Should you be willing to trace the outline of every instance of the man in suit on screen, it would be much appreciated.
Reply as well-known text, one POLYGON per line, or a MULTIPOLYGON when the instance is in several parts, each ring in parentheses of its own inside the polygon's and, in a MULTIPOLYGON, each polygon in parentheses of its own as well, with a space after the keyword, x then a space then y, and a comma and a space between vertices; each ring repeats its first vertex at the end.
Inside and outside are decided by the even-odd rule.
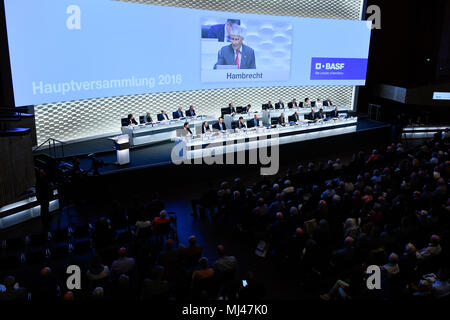
POLYGON ((219 24, 211 26, 208 32, 208 38, 217 38, 219 42, 231 42, 231 37, 230 33, 233 25, 240 25, 240 20, 236 19, 227 19, 227 22, 224 24, 219 24))
POLYGON ((244 39, 245 33, 244 28, 238 25, 233 25, 231 32, 231 44, 223 47, 219 50, 218 55, 218 60, 214 68, 216 70, 218 65, 224 65, 233 66, 237 69, 256 69, 255 56, 254 50, 247 46, 242 43, 244 39))

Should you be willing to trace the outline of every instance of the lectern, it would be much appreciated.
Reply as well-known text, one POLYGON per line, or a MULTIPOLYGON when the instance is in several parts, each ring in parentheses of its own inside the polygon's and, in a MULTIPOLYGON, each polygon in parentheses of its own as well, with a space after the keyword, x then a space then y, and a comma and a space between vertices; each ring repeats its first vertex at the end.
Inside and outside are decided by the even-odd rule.
POLYGON ((117 159, 117 164, 120 165, 124 165, 130 163, 129 147, 130 147, 129 139, 129 135, 127 134, 123 134, 125 135, 120 135, 115 137, 109 138, 109 139, 113 140, 116 151, 117 159))

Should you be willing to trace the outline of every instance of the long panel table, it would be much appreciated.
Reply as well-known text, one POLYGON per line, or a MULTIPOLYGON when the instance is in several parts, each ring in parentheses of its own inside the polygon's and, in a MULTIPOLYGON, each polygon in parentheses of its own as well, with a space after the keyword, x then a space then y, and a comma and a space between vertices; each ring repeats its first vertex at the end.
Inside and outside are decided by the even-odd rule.
POLYGON ((275 143, 279 145, 316 139, 321 138, 349 133, 356 132, 357 117, 341 117, 336 119, 320 120, 316 122, 302 121, 292 125, 268 127, 270 126, 261 126, 256 128, 240 130, 228 130, 225 132, 217 132, 193 136, 174 138, 175 144, 182 142, 185 144, 187 159, 192 159, 201 158, 212 153, 217 154, 221 154, 253 149, 267 146, 275 143))
POLYGON ((209 116, 199 116, 195 117, 189 117, 172 120, 169 120, 153 123, 131 126, 125 126, 121 128, 122 133, 130 135, 130 146, 137 146, 150 143, 154 143, 163 141, 170 140, 176 137, 176 129, 182 129, 185 122, 189 122, 192 131, 194 131, 196 126, 200 126, 205 120, 211 125, 219 121, 215 117, 209 116))

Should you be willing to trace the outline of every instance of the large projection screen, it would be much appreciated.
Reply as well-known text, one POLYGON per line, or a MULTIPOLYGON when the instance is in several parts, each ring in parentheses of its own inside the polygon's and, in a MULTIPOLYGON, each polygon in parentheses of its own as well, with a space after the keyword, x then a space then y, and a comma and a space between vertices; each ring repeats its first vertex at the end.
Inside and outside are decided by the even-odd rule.
MULTIPOLYGON (((333 1, 323 1, 322 8, 316 2, 310 11, 291 13, 302 17, 282 16, 289 4, 284 2, 278 13, 268 1, 252 2, 253 10, 246 10, 248 4, 242 0, 242 9, 223 3, 223 11, 208 11, 204 9, 217 9, 217 3, 210 5, 195 2, 195 9, 169 7, 171 1, 155 1, 158 6, 121 1, 101 0, 29 0, 25 10, 13 1, 6 0, 5 5, 12 74, 16 105, 35 105, 38 140, 43 141, 50 137, 66 141, 117 132, 120 127, 120 119, 128 114, 157 113, 163 108, 169 111, 192 104, 196 107, 197 113, 218 114, 223 106, 230 102, 240 105, 251 103, 257 107, 268 100, 303 98, 329 97, 337 103, 353 107, 355 85, 364 85, 370 36, 370 30, 365 22, 361 21, 362 1, 340 1, 340 7, 330 6, 333 1), (237 38, 223 39, 224 27, 228 19, 234 20, 233 32, 241 33, 241 55, 238 61, 231 57, 237 38), (324 19, 327 11, 332 19, 324 19), (345 16, 335 17, 337 11, 345 16), (322 19, 303 18, 317 16, 322 19)), ((177 1, 179 6, 188 7, 188 1, 177 1)))

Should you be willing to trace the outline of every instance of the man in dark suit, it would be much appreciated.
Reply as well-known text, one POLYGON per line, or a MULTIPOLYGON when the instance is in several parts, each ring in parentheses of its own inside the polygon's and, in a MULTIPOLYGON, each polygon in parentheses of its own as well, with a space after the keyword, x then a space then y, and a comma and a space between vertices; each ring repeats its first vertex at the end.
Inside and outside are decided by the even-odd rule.
POLYGON ((335 109, 331 112, 330 116, 333 118, 338 118, 339 116, 338 109, 336 106, 335 109))
POLYGON ((225 114, 235 115, 236 113, 236 112, 235 108, 234 108, 232 103, 229 103, 229 108, 228 106, 227 113, 225 114))
POLYGON ((227 19, 227 22, 224 24, 219 24, 211 26, 208 32, 208 38, 217 38, 219 42, 231 42, 231 37, 230 33, 233 25, 240 25, 240 20, 236 19, 227 19))
POLYGON ((271 101, 268 101, 267 106, 267 110, 273 110, 274 108, 274 107, 271 101))
POLYGON ((275 104, 275 109, 284 109, 285 107, 284 108, 284 104, 281 99, 280 101, 279 99, 279 102, 275 104))
POLYGON ((238 130, 239 129, 242 129, 247 127, 242 116, 240 118, 239 116, 239 121, 237 125, 238 130))
POLYGON ((313 121, 318 119, 318 115, 316 113, 314 109, 311 109, 311 113, 308 115, 308 119, 310 120, 314 120, 313 121))
POLYGON ((184 117, 182 110, 182 109, 180 106, 177 111, 173 112, 173 119, 177 119, 183 117, 184 117))
POLYGON ((205 121, 204 123, 203 121, 202 128, 202 134, 206 133, 211 131, 209 125, 207 121, 205 121))
POLYGON ((317 119, 324 119, 325 117, 325 115, 322 108, 320 108, 318 113, 317 115, 317 119))
POLYGON ((261 120, 258 119, 258 115, 256 113, 253 119, 249 121, 249 127, 255 127, 259 126, 261 120))
POLYGON ((251 108, 251 105, 249 104, 245 107, 244 107, 242 112, 245 113, 249 113, 251 108))
POLYGON ((187 111, 186 109, 186 116, 188 117, 192 117, 196 116, 196 114, 193 106, 191 105, 187 111))
POLYGON ((224 122, 223 123, 223 119, 221 116, 219 119, 219 122, 214 124, 213 127, 213 129, 220 131, 226 131, 226 126, 224 122))
POLYGON ((298 106, 298 105, 296 101, 296 99, 293 99, 292 101, 288 103, 288 108, 297 108, 298 106))
POLYGON ((325 107, 329 106, 329 107, 333 106, 333 105, 330 99, 328 98, 324 101, 323 102, 323 106, 325 107))
POLYGON ((253 49, 247 46, 242 43, 244 39, 244 30, 241 26, 237 25, 233 25, 231 32, 231 44, 223 47, 219 50, 217 63, 215 64, 214 69, 217 69, 217 65, 227 65, 234 66, 238 69, 256 69, 255 54, 253 49))
POLYGON ((161 113, 157 115, 158 122, 159 121, 170 120, 165 110, 161 110, 161 113))

